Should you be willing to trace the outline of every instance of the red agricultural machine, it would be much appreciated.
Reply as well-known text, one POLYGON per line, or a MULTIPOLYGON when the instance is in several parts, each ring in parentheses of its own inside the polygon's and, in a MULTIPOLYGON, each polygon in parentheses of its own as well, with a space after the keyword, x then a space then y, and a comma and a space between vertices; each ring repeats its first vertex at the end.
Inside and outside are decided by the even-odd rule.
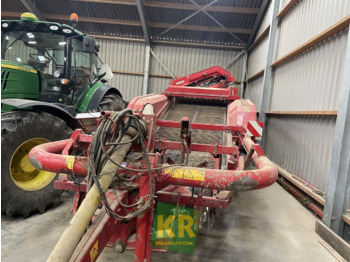
POLYGON ((29 154, 31 163, 39 169, 60 173, 59 180, 55 181, 55 188, 61 190, 74 190, 73 218, 47 261, 95 261, 106 246, 113 247, 116 252, 121 252, 126 248, 135 248, 135 261, 150 261, 151 251, 168 249, 180 251, 195 245, 196 232, 217 208, 226 208, 231 201, 232 192, 261 189, 274 183, 277 177, 277 170, 264 154, 261 148, 255 141, 261 136, 262 124, 256 120, 255 106, 249 100, 239 99, 238 88, 232 87, 234 79, 230 73, 220 67, 216 66, 197 73, 171 81, 170 86, 161 94, 152 94, 135 98, 129 103, 128 108, 120 112, 102 112, 99 118, 80 119, 83 130, 75 130, 70 139, 36 146, 29 154), (94 126, 98 126, 92 136, 84 133, 84 129, 90 131, 94 126), (246 170, 252 160, 256 168, 246 170))

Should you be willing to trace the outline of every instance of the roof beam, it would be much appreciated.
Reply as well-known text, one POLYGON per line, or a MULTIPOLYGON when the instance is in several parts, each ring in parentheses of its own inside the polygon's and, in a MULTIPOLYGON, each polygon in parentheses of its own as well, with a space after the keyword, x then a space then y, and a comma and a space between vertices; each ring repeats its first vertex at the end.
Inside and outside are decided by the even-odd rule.
MULTIPOLYGON (((236 45, 220 44, 212 44, 196 42, 186 42, 178 41, 158 40, 156 39, 151 41, 153 44, 162 45, 181 46, 185 47, 202 48, 218 49, 231 50, 243 50, 245 47, 241 45, 240 46, 236 45)), ((144 38, 134 38, 128 37, 130 38, 108 35, 110 36, 104 35, 89 35, 97 39, 105 39, 110 40, 125 41, 142 43, 146 43, 144 38)))
POLYGON ((254 42, 250 45, 249 46, 247 50, 248 52, 249 53, 257 47, 269 34, 270 26, 269 24, 266 29, 259 35, 260 36, 256 38, 254 42))
MULTIPOLYGON (((200 9, 200 10, 210 18, 224 30, 232 36, 237 40, 243 44, 247 44, 245 43, 237 36, 230 30, 223 25, 216 19, 212 16, 203 8, 204 9, 200 9)), ((193 0, 190 0, 193 4, 194 5, 198 7, 199 8, 201 7, 193 0)))
POLYGON ((32 1, 31 3, 31 0, 20 0, 21 2, 25 7, 28 11, 36 15, 36 17, 40 20, 44 20, 44 18, 41 13, 32 1))
POLYGON ((164 31, 157 36, 159 36, 166 33, 167 32, 173 29, 179 25, 184 23, 186 21, 194 16, 206 8, 207 8, 211 5, 218 1, 219 0, 215 0, 205 6, 201 8, 195 12, 183 19, 177 23, 171 26, 164 31))
MULTIPOLYGON (((79 17, 79 22, 89 22, 107 24, 125 25, 130 26, 141 26, 141 22, 133 20, 124 20, 112 19, 92 17, 79 17)), ((211 27, 192 25, 179 25, 175 28, 177 29, 195 31, 218 32, 227 32, 226 30, 220 27, 211 27)), ((43 14, 45 20, 49 19, 56 20, 65 21, 69 21, 69 15, 51 14, 43 14)), ((250 34, 252 29, 237 28, 226 28, 233 33, 244 34, 250 34)), ((158 28, 169 28, 174 24, 149 22, 147 26, 158 28)), ((18 18, 21 14, 20 12, 16 12, 2 11, 1 13, 2 17, 14 17, 18 18)))
POLYGON ((249 47, 252 43, 257 33, 258 33, 259 27, 263 18, 263 14, 264 14, 268 6, 268 4, 272 1, 270 0, 263 0, 262 4, 261 5, 260 10, 257 16, 253 26, 251 35, 250 36, 247 44, 248 46, 249 47))
POLYGON ((291 0, 277 15, 277 17, 281 19, 282 18, 288 14, 288 12, 301 0, 291 0))
MULTIPOLYGON (((206 9, 207 11, 214 12, 236 13, 249 14, 256 14, 259 12, 259 8, 247 8, 227 6, 211 6, 206 9)), ((199 8, 197 8, 191 4, 171 3, 166 2, 148 1, 144 1, 144 6, 152 7, 157 8, 166 8, 170 9, 189 10, 196 10, 199 8)), ((121 0, 117 1, 111 0, 71 0, 69 1, 78 2, 86 2, 97 3, 126 5, 135 6, 136 4, 134 0, 121 0)), ((201 5, 200 5, 201 8, 205 6, 201 5)))
POLYGON ((145 10, 142 0, 136 0, 136 2, 138 13, 140 18, 141 24, 143 30, 144 36, 146 40, 146 44, 150 46, 151 42, 148 28, 146 19, 145 10))

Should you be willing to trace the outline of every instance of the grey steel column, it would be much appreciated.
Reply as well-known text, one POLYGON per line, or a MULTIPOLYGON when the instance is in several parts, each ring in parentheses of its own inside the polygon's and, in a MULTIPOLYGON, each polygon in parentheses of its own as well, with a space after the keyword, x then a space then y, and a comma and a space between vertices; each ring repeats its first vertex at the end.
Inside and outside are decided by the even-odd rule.
POLYGON ((240 97, 243 98, 244 94, 244 83, 245 85, 244 81, 246 80, 247 62, 248 58, 248 53, 245 51, 241 51, 244 52, 244 58, 242 72, 240 88, 240 97))
POLYGON ((350 187, 350 73, 350 31, 348 28, 348 35, 347 44, 345 52, 345 61, 340 94, 340 98, 334 136, 334 140, 331 161, 330 169, 326 194, 326 200, 324 210, 323 222, 336 233, 342 237, 344 226, 344 222, 342 219, 342 214, 346 213, 347 203, 349 201, 350 187))
POLYGON ((141 24, 144 35, 146 41, 145 56, 144 73, 143 86, 143 90, 142 94, 145 95, 148 93, 149 73, 150 64, 151 48, 151 40, 147 23, 147 18, 144 5, 142 0, 136 0, 136 4, 141 24))
POLYGON ((151 56, 151 49, 150 45, 146 45, 145 52, 145 56, 144 73, 143 86, 143 90, 142 94, 144 95, 148 94, 149 75, 150 62, 151 56))
POLYGON ((280 4, 280 0, 275 0, 273 8, 273 12, 271 21, 270 25, 269 38, 268 49, 267 62, 265 68, 263 80, 263 91, 262 95, 260 111, 259 116, 259 121, 263 121, 265 124, 265 126, 261 142, 261 146, 265 152, 266 147, 267 129, 266 120, 266 116, 265 112, 268 107, 268 103, 272 95, 272 85, 273 69, 270 64, 273 62, 275 46, 276 44, 276 38, 278 26, 278 20, 277 16, 279 9, 280 4))

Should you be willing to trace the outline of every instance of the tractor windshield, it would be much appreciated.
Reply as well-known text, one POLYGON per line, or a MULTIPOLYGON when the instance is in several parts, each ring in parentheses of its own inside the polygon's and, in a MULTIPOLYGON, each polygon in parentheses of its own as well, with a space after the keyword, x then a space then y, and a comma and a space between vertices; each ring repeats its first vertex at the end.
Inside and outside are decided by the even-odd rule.
POLYGON ((64 54, 66 42, 65 36, 56 34, 40 32, 16 31, 7 31, 2 37, 2 49, 1 58, 7 60, 30 66, 43 73, 53 75, 55 71, 60 69, 63 70, 64 62, 64 54))

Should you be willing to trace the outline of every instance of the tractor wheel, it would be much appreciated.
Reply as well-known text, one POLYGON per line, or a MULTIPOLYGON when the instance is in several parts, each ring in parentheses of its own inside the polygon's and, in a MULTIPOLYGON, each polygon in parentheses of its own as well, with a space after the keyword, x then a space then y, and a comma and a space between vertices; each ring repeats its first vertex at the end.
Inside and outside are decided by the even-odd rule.
POLYGON ((61 191, 54 189, 53 185, 54 181, 58 174, 36 169, 29 163, 28 154, 31 149, 37 145, 52 141, 65 139, 69 137, 72 131, 63 120, 44 112, 13 111, 2 114, 1 125, 1 149, 2 153, 1 162, 1 211, 9 216, 22 216, 27 217, 31 213, 38 211, 43 213, 47 207, 54 204, 58 204, 61 191))
POLYGON ((120 111, 124 109, 125 107, 125 103, 121 97, 116 94, 112 93, 108 93, 110 94, 106 94, 102 99, 99 106, 101 110, 106 111, 120 111))

